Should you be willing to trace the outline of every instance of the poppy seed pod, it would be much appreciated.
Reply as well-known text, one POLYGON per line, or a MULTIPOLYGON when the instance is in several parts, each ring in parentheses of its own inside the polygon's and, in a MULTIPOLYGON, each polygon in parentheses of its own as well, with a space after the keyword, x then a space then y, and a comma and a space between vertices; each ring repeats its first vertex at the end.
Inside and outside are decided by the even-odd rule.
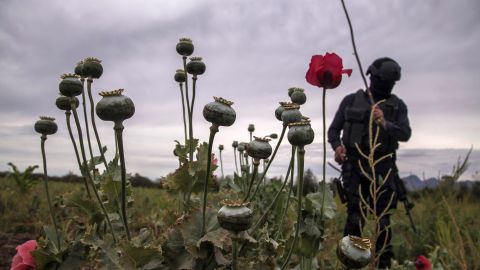
POLYGON ((280 102, 280 106, 276 108, 275 113, 275 117, 280 121, 282 121, 281 117, 283 112, 285 109, 284 105, 288 103, 286 102, 280 102))
POLYGON ((288 125, 291 123, 297 122, 301 121, 302 117, 302 115, 299 109, 300 106, 296 104, 288 104, 283 106, 285 109, 281 117, 284 125, 288 125))
POLYGON ((235 111, 231 106, 233 102, 224 99, 220 97, 214 97, 214 102, 209 103, 204 106, 203 111, 203 115, 206 120, 211 123, 218 126, 230 126, 234 123, 236 119, 236 115, 235 111))
POLYGON ((180 38, 179 42, 177 43, 176 48, 177 53, 183 56, 189 56, 193 53, 194 49, 194 46, 192 40, 188 38, 180 38))
POLYGON ((226 200, 222 201, 223 206, 220 209, 217 214, 217 218, 219 223, 222 228, 231 232, 237 233, 248 230, 251 226, 252 223, 253 211, 247 207, 249 203, 243 203, 240 201, 235 201, 226 200))
POLYGON ((180 69, 177 69, 174 76, 174 80, 179 83, 182 83, 186 81, 186 76, 184 70, 180 69))
POLYGON ((294 88, 294 91, 290 97, 292 102, 300 105, 304 104, 306 101, 306 96, 304 92, 304 89, 300 88, 294 88))
POLYGON ((219 150, 222 151, 224 150, 224 147, 221 143, 219 146, 219 150))
POLYGON ((58 125, 54 122, 55 118, 43 116, 40 116, 40 120, 36 121, 34 127, 35 131, 43 135, 51 135, 56 133, 58 129, 58 125))
POLYGON ((256 137, 254 135, 254 140, 247 144, 246 150, 249 156, 255 159, 265 159, 269 157, 272 153, 272 148, 269 143, 269 139, 256 137))
POLYGON ((301 121, 299 122, 290 123, 289 125, 288 140, 289 141, 291 145, 302 147, 304 146, 312 143, 314 139, 314 132, 310 125, 310 121, 301 121))
POLYGON ((186 68, 186 69, 189 74, 196 75, 201 75, 205 72, 206 68, 205 64, 202 62, 202 58, 200 57, 191 57, 189 63, 187 63, 186 68))
MULTIPOLYGON (((71 110, 71 98, 64 96, 59 96, 56 100, 55 104, 60 110, 69 111, 71 110)), ((75 108, 78 108, 79 104, 79 102, 78 98, 74 97, 75 101, 75 108)))
POLYGON ((102 92, 98 93, 102 96, 102 99, 97 103, 96 108, 96 113, 99 118, 105 121, 122 121, 127 119, 133 116, 135 111, 135 107, 133 101, 129 97, 122 95, 123 89, 114 90, 106 92, 102 92))
POLYGON ((254 124, 249 124, 248 129, 249 132, 254 132, 255 131, 255 127, 254 124))
POLYGON ((237 148, 239 144, 238 145, 238 141, 233 141, 232 146, 233 148, 237 148))
POLYGON ((242 142, 238 144, 237 150, 240 152, 241 152, 245 151, 246 147, 246 143, 242 142))
POLYGON ((288 89, 288 95, 290 98, 293 93, 297 88, 296 87, 292 87, 288 89))
POLYGON ((101 60, 98 59, 94 57, 87 57, 83 62, 83 76, 86 77, 90 77, 96 79, 100 78, 103 73, 103 68, 101 64, 101 60))
POLYGON ((61 94, 68 97, 72 97, 80 95, 83 91, 83 86, 80 80, 79 81, 80 76, 73 74, 65 74, 61 75, 61 80, 59 86, 59 90, 61 94))
POLYGON ((370 247, 371 249, 371 244, 369 239, 349 235, 344 237, 340 240, 336 250, 337 257, 345 266, 351 269, 359 269, 365 267, 370 262, 371 258, 371 254, 370 247))
POLYGON ((76 65, 74 69, 74 73, 79 76, 81 77, 85 77, 83 71, 83 61, 79 61, 76 65))

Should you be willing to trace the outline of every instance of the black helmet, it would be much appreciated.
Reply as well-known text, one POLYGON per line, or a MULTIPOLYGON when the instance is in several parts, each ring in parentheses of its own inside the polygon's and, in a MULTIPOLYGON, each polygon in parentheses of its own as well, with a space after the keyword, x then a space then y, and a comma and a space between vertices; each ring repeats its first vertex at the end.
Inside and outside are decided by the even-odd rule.
POLYGON ((392 81, 396 81, 400 80, 401 76, 401 68, 397 62, 392 59, 387 57, 383 57, 375 60, 368 68, 366 72, 366 75, 376 76, 383 80, 392 81))

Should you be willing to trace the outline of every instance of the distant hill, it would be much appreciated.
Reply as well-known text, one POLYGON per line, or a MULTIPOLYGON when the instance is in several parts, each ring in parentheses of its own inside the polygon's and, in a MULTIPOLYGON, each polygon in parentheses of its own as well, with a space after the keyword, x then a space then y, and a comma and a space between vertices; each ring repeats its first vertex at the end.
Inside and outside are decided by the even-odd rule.
MULTIPOLYGON (((425 188, 435 189, 439 186, 440 182, 437 178, 432 177, 424 180, 422 180, 416 175, 411 174, 401 179, 403 180, 403 181, 407 190, 410 191, 414 191, 421 190, 425 188)), ((458 185, 462 187, 471 188, 479 181, 465 180, 467 181, 460 181, 456 183, 458 185)))

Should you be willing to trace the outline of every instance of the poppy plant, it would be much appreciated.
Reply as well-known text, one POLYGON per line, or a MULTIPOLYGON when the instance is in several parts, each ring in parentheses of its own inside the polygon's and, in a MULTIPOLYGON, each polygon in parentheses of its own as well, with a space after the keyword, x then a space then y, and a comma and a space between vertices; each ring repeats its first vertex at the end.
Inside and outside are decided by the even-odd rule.
POLYGON ((324 55, 313 55, 311 59, 308 70, 306 74, 306 78, 307 82, 313 85, 327 89, 332 89, 338 87, 342 79, 342 74, 346 74, 350 76, 352 72, 352 69, 343 69, 343 65, 342 60, 337 54, 333 53, 327 53, 324 55))

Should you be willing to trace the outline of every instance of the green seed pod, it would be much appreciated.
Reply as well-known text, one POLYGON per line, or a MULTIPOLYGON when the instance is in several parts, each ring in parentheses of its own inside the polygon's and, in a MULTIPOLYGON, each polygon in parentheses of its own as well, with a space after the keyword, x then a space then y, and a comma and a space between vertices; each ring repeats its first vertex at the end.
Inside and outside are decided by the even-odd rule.
POLYGON ((291 97, 291 96, 295 90, 296 89, 298 89, 296 87, 292 87, 288 89, 288 96, 291 97))
POLYGON ((347 268, 354 269, 359 269, 364 267, 370 263, 371 258, 371 254, 370 247, 371 249, 371 244, 369 239, 350 235, 344 237, 340 240, 336 250, 337 257, 347 268))
POLYGON ((225 200, 221 202, 223 205, 218 212, 217 217, 219 223, 222 228, 231 232, 237 233, 248 230, 251 227, 253 215, 253 211, 247 207, 250 203, 243 203, 240 201, 235 201, 225 200))
POLYGON ((304 92, 304 89, 300 88, 294 88, 294 91, 290 97, 292 102, 300 105, 304 104, 306 101, 306 96, 304 92))
POLYGON ((303 147, 304 146, 312 143, 314 139, 314 132, 310 125, 310 121, 301 121, 299 122, 290 123, 289 125, 288 140, 289 141, 291 145, 303 147))
POLYGON ((86 77, 90 77, 96 79, 100 78, 103 73, 103 68, 101 64, 102 61, 94 57, 88 57, 84 59, 83 68, 83 75, 86 77))
POLYGON ((233 148, 237 148, 239 144, 238 145, 238 141, 233 141, 232 146, 233 148))
POLYGON ((289 104, 284 106, 285 109, 281 117, 284 125, 288 125, 288 124, 301 121, 302 117, 302 115, 299 109, 300 106, 296 104, 289 104))
POLYGON ((179 83, 182 83, 186 81, 186 76, 184 70, 180 69, 177 69, 174 76, 174 80, 179 83))
POLYGON ((224 150, 224 145, 220 144, 219 146, 219 150, 222 151, 224 150))
POLYGON ((191 61, 186 65, 186 69, 189 74, 196 75, 201 75, 205 72, 206 68, 205 64, 202 62, 202 58, 200 57, 191 57, 190 59, 191 61))
POLYGON ((254 136, 254 140, 247 144, 246 150, 249 156, 255 159, 265 159, 269 157, 272 153, 272 148, 269 143, 269 139, 265 138, 259 138, 254 136))
POLYGON ((176 49, 177 53, 183 56, 189 56, 193 53, 194 49, 194 46, 192 40, 188 38, 181 38, 178 43, 177 42, 176 49))
POLYGON ((76 65, 74 71, 75 74, 81 77, 85 77, 83 71, 83 61, 79 61, 76 65))
POLYGON ((62 80, 59 85, 59 90, 62 95, 69 97, 77 96, 83 93, 83 86, 80 80, 79 81, 80 76, 73 74, 64 74, 60 76, 62 80))
POLYGON ((204 118, 209 122, 218 126, 230 126, 234 123, 236 119, 236 115, 235 110, 230 106, 234 103, 219 97, 214 97, 214 102, 209 103, 204 106, 203 113, 204 118))
POLYGON ((283 113, 285 109, 284 105, 288 103, 286 102, 280 102, 280 106, 275 110, 275 117, 280 121, 282 121, 282 117, 281 119, 282 113, 283 113))
POLYGON ((58 125, 54 122, 55 118, 43 116, 40 116, 40 120, 37 121, 34 126, 35 131, 43 135, 51 135, 56 133, 58 129, 58 125))
POLYGON ((244 142, 242 142, 238 144, 238 146, 237 150, 240 152, 241 152, 245 151, 246 147, 246 143, 244 142))
POLYGON ((248 129, 249 132, 254 132, 255 131, 255 127, 254 124, 249 124, 248 129))
POLYGON ((99 118, 105 121, 123 121, 133 116, 135 111, 135 107, 133 101, 129 97, 122 95, 123 89, 120 89, 112 91, 99 93, 103 98, 97 103, 96 108, 96 113, 99 118))
MULTIPOLYGON (((71 102, 70 100, 71 98, 64 96, 59 96, 56 100, 55 105, 61 110, 70 111, 71 109, 71 102)), ((75 101, 75 108, 78 108, 79 104, 79 102, 78 98, 74 97, 75 101)))

